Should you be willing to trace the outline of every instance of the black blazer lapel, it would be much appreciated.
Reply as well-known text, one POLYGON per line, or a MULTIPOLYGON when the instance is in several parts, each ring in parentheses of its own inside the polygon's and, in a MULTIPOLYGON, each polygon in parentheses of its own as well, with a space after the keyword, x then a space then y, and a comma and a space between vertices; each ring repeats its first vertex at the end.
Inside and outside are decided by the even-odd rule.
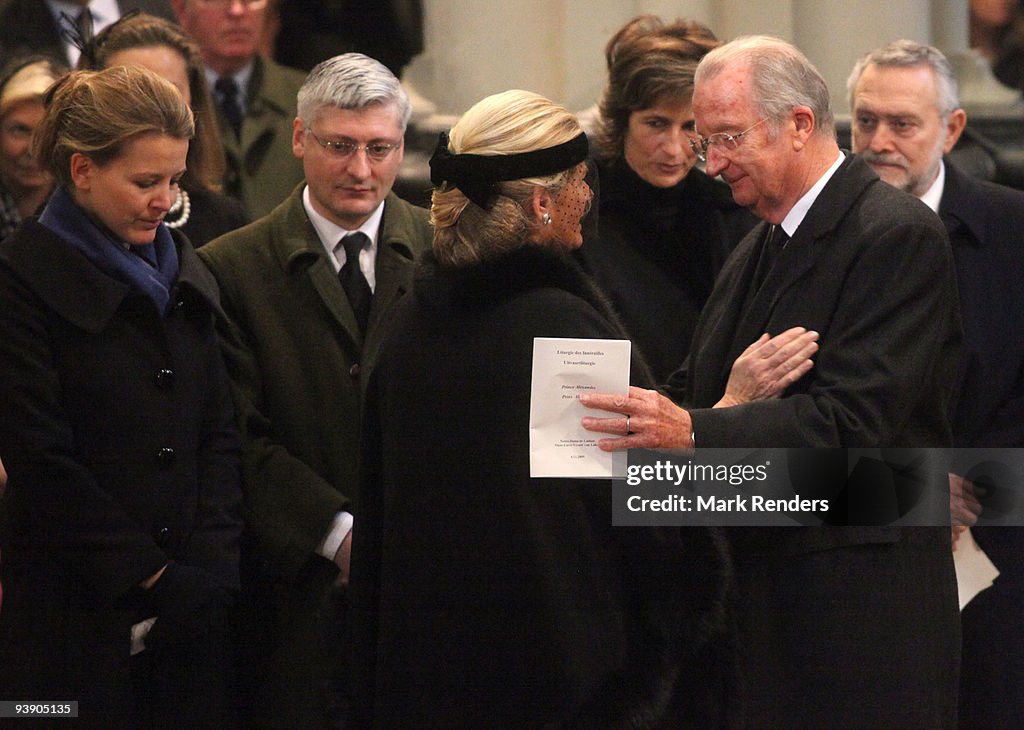
MULTIPOLYGON (((861 196, 870 184, 879 182, 877 177, 861 159, 848 155, 822 190, 812 205, 787 246, 779 255, 774 266, 734 329, 735 335, 723 364, 722 385, 726 382, 734 361, 749 345, 766 332, 774 336, 781 332, 772 330, 770 325, 777 301, 793 286, 814 269, 822 247, 829 244, 828 238, 833 232, 838 222, 844 219, 848 211, 861 196)), ((749 255, 748 267, 750 271, 743 288, 736 292, 738 311, 746 300, 760 248, 749 255)), ((763 224, 754 230, 763 234, 763 224)))
POLYGON ((762 221, 740 243, 725 264, 713 291, 703 310, 688 361, 686 403, 696 407, 710 407, 722 394, 732 361, 725 363, 736 339, 737 329, 741 326, 744 316, 743 307, 754 276, 761 244, 769 226, 762 221))
MULTIPOLYGON (((777 302, 784 293, 814 267, 817 253, 816 241, 809 232, 805 232, 801 226, 784 250, 779 253, 774 265, 761 287, 753 297, 735 330, 736 334, 727 361, 726 376, 736 358, 752 343, 766 332, 774 336, 781 333, 770 331, 769 325, 777 302)), ((748 287, 752 283, 748 279, 748 287)))

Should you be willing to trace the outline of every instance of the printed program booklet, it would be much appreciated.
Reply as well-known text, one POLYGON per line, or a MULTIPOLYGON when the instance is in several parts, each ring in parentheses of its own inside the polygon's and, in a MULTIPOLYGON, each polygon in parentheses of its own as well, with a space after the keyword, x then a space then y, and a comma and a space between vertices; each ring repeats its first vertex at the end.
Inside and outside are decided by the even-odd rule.
POLYGON ((580 393, 591 392, 628 394, 631 342, 627 340, 534 338, 530 420, 530 464, 532 477, 625 478, 627 456, 625 451, 611 453, 602 451, 597 446, 598 439, 607 436, 582 429, 581 420, 586 415, 599 417, 618 415, 584 408, 579 401, 580 393))

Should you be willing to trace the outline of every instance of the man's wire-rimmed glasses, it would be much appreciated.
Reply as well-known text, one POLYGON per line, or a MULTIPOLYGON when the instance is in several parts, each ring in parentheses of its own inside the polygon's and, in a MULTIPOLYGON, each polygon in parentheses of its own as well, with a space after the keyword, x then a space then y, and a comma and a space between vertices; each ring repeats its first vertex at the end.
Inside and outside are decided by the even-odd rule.
POLYGON ((381 162, 387 159, 395 149, 400 148, 403 142, 391 143, 374 142, 364 146, 345 141, 322 140, 309 126, 304 129, 323 147, 338 158, 347 158, 361 150, 365 150, 368 158, 375 162, 381 162))
POLYGON ((690 147, 702 163, 707 163, 707 150, 711 147, 717 147, 729 151, 733 151, 737 149, 743 137, 755 128, 767 120, 763 118, 746 129, 735 134, 720 132, 704 137, 698 134, 695 138, 690 139, 690 147))

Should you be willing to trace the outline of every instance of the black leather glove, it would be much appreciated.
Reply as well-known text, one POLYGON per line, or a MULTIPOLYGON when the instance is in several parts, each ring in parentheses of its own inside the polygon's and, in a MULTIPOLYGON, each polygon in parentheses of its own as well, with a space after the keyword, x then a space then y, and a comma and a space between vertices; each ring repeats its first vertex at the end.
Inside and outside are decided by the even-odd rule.
POLYGON ((167 567, 161 577, 146 593, 147 601, 158 617, 146 638, 146 648, 157 648, 162 645, 200 641, 207 635, 212 626, 222 623, 232 604, 232 598, 229 592, 218 585, 206 570, 171 562, 167 567))

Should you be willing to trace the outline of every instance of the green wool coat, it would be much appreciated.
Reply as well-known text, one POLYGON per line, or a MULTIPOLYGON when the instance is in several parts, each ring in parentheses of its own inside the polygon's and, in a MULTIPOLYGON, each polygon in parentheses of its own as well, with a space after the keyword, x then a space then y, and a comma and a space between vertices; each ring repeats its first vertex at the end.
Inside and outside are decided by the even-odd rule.
POLYGON ((211 242, 197 252, 219 282, 225 316, 219 327, 244 441, 243 466, 248 534, 254 541, 260 572, 270 579, 294 580, 312 558, 338 510, 348 510, 355 491, 362 390, 387 323, 391 307, 405 293, 412 276, 414 258, 430 246, 432 234, 427 212, 389 194, 386 199, 376 261, 376 288, 365 337, 361 333, 344 290, 302 205, 302 184, 267 217, 211 242))
POLYGON ((304 176, 302 164, 292 153, 293 122, 296 116, 297 94, 305 79, 305 73, 275 63, 269 59, 257 58, 246 92, 245 115, 242 122, 240 139, 236 137, 217 105, 221 139, 225 150, 226 164, 223 192, 242 201, 251 221, 264 216, 284 200, 304 176))

